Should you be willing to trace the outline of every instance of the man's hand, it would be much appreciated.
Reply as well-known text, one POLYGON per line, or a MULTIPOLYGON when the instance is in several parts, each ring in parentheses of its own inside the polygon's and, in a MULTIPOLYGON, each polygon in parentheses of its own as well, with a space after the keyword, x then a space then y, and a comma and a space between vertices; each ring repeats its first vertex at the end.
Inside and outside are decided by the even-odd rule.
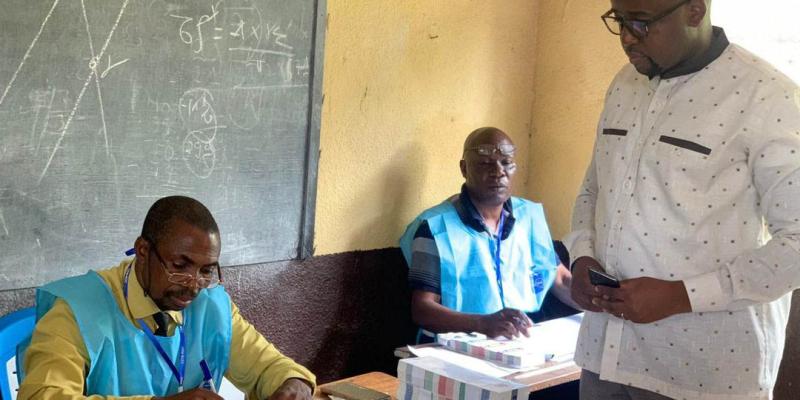
POLYGON ((598 296, 594 298, 594 305, 611 314, 623 319, 629 320, 636 323, 651 323, 681 313, 691 312, 691 305, 683 281, 668 281, 645 277, 620 281, 620 288, 614 288, 599 286, 594 287, 598 296))
POLYGON ((572 272, 572 278, 570 288, 571 296, 574 302, 584 310, 596 312, 602 312, 604 309, 592 303, 594 298, 599 295, 595 290, 595 286, 590 283, 588 269, 591 268, 605 272, 604 268, 600 266, 598 261, 591 257, 583 256, 574 261, 572 272))
POLYGON ((492 314, 483 315, 478 318, 478 327, 477 331, 493 338, 501 336, 511 339, 520 335, 520 333, 528 337, 529 335, 528 330, 533 324, 526 314, 518 310, 509 308, 506 308, 492 314))
POLYGON ((551 290, 558 300, 559 300, 564 304, 576 310, 580 310, 582 308, 571 298, 571 287, 572 275, 568 269, 562 264, 558 264, 556 278, 551 290))
POLYGON ((312 400, 312 391, 311 386, 301 379, 295 378, 289 378, 270 396, 270 400, 312 400))
POLYGON ((194 388, 196 389, 187 390, 178 394, 166 397, 153 397, 152 400, 223 400, 223 398, 214 392, 206 389, 200 388, 194 388))

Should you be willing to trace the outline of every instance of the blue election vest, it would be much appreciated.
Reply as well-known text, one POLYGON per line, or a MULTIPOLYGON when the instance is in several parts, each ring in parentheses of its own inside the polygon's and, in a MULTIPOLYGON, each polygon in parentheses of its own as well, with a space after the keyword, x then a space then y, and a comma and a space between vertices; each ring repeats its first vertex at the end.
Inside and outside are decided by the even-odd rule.
MULTIPOLYGON (((90 363, 85 389, 87 395, 120 396, 146 395, 163 396, 177 394, 178 384, 171 370, 146 335, 121 312, 114 296, 104 280, 93 270, 84 275, 63 279, 37 289, 37 320, 44 316, 58 297, 66 302, 74 315, 89 355, 90 363)), ((186 340, 186 365, 184 388, 188 390, 201 386, 203 374, 199 364, 204 358, 212 371, 215 382, 220 382, 228 366, 231 336, 231 306, 230 299, 222 286, 211 289, 201 290, 199 294, 185 310, 183 328, 186 340)), ((177 332, 170 337, 155 336, 173 362, 177 361, 179 350, 179 336, 177 332)))
POLYGON ((541 204, 512 196, 511 201, 515 223, 508 237, 500 242, 500 265, 503 299, 499 290, 493 255, 496 249, 496 241, 484 232, 478 232, 463 223, 451 201, 447 200, 424 212, 409 225, 400 240, 400 246, 407 263, 411 266, 411 246, 415 233, 422 222, 427 221, 438 250, 441 266, 441 303, 448 308, 461 312, 487 314, 501 310, 504 306, 528 312, 538 311, 556 276, 557 258, 541 204))

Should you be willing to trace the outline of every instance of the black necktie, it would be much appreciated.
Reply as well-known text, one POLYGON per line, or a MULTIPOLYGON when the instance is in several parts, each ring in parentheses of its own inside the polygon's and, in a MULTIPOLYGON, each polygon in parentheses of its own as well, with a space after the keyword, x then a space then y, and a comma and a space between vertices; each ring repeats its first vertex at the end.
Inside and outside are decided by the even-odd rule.
POLYGON ((161 312, 158 312, 152 315, 156 323, 157 327, 156 332, 155 330, 155 335, 160 336, 167 336, 167 323, 165 313, 161 312))

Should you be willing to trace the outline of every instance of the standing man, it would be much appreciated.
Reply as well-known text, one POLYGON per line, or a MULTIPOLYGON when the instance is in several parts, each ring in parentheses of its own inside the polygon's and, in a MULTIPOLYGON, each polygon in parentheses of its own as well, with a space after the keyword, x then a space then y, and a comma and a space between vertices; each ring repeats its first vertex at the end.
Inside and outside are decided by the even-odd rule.
POLYGON ((180 399, 222 399, 213 390, 213 384, 220 385, 223 375, 252 399, 311 399, 316 379, 309 371, 283 355, 245 320, 220 283, 222 279, 218 261, 221 244, 218 226, 208 209, 196 200, 180 195, 157 200, 147 213, 141 235, 135 240, 134 257, 113 268, 61 280, 44 286, 37 291, 37 324, 24 359, 25 376, 18 395, 18 399, 66 399, 123 397, 180 399))
POLYGON ((526 314, 538 311, 546 294, 555 282, 554 293, 566 304, 573 305, 569 292, 569 272, 558 260, 541 205, 524 199, 510 196, 517 165, 514 158, 515 148, 510 138, 498 128, 486 127, 475 130, 467 137, 459 165, 465 182, 460 193, 425 211, 408 226, 400 241, 401 248, 410 267, 409 280, 412 291, 412 316, 415 322, 426 331, 439 332, 461 331, 483 333, 491 337, 526 335, 531 322, 526 314))
POLYGON ((573 211, 573 230, 568 240, 574 260, 572 298, 586 310, 576 352, 576 361, 582 368, 581 399, 770 399, 783 350, 792 289, 800 285, 800 94, 796 85, 764 61, 727 40, 723 29, 710 25, 709 0, 611 0, 611 9, 602 17, 610 32, 621 37, 621 44, 630 61, 617 75, 608 91, 597 131, 595 151, 573 211), (619 289, 590 285, 587 270, 592 268, 606 272, 622 280, 619 289))

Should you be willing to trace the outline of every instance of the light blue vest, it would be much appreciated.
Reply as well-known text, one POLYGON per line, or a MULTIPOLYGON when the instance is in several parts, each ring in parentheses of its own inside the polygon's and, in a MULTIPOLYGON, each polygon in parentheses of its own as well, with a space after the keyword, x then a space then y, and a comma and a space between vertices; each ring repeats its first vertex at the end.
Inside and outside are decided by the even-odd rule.
MULTIPOLYGON (((171 370, 142 330, 126 318, 119 309, 117 301, 103 279, 93 270, 84 275, 60 280, 37 289, 37 321, 49 310, 57 298, 64 300, 70 307, 79 327, 90 361, 85 390, 87 395, 122 396, 142 395, 165 396, 177 393, 178 384, 171 370)), ((202 290, 195 300, 184 311, 184 329, 186 340, 186 367, 184 385, 185 390, 199 387, 203 377, 199 362, 205 358, 218 385, 228 367, 231 336, 231 302, 223 286, 212 289, 202 290)), ((176 331, 172 337, 155 337, 177 366, 179 347, 179 336, 176 331)))
MULTIPOLYGON (((411 246, 415 233, 422 222, 427 221, 436 243, 441 263, 441 303, 448 308, 465 313, 489 314, 503 309, 497 282, 493 255, 496 249, 496 241, 484 232, 478 232, 464 224, 450 200, 446 200, 439 205, 425 211, 409 225, 400 240, 400 245, 407 263, 411 266, 411 246)), ((512 197, 511 202, 515 223, 508 238, 501 241, 501 272, 505 306, 528 312, 538 311, 545 296, 555 279, 558 261, 541 205, 524 199, 512 197)))

